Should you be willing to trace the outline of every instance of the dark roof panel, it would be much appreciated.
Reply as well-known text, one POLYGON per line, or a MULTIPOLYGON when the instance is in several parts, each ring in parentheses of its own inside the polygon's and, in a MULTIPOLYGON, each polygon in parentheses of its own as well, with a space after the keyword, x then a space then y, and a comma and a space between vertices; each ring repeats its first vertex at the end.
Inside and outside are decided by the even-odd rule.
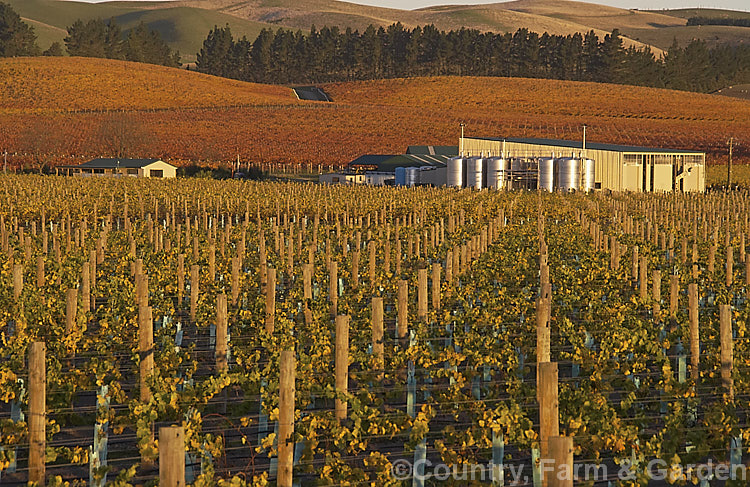
POLYGON ((435 146, 429 145, 425 146, 417 145, 407 147, 406 154, 423 155, 431 155, 454 156, 458 156, 458 146, 435 146))
MULTIPOLYGON (((654 148, 591 142, 587 142, 586 149, 620 152, 651 153, 688 154, 701 154, 701 151, 682 150, 678 149, 654 148)), ((499 138, 477 137, 470 137, 475 139, 484 140, 501 141, 539 145, 546 145, 554 147, 562 147, 583 150, 582 141, 574 141, 553 139, 533 138, 499 138)))

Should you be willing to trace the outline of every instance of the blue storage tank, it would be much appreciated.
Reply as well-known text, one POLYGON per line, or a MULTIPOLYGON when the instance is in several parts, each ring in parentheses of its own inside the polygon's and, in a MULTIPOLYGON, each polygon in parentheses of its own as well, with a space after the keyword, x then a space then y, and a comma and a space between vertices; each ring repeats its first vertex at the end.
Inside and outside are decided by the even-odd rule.
POLYGON ((398 186, 405 186, 406 184, 406 168, 404 167, 399 167, 395 168, 395 185, 398 186))

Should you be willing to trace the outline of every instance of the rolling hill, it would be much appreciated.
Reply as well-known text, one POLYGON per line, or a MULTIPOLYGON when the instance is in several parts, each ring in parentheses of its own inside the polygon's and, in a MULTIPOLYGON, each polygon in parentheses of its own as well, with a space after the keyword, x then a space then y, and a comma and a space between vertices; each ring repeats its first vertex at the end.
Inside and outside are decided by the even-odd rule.
POLYGON ((130 134, 129 156, 160 157, 179 163, 195 162, 218 164, 238 158, 256 163, 311 167, 343 164, 365 153, 402 153, 409 144, 455 145, 459 135, 459 123, 465 123, 467 135, 564 138, 579 139, 581 124, 587 124, 589 141, 706 150, 712 163, 725 160, 727 137, 735 136, 737 161, 750 161, 750 101, 726 97, 629 86, 516 78, 437 77, 329 84, 324 87, 335 101, 328 103, 298 101, 288 88, 238 82, 177 69, 115 61, 77 58, 23 58, 0 60, 0 147, 8 148, 12 165, 62 164, 109 154, 110 140, 118 134, 130 134))
POLYGON ((298 103, 291 89, 280 86, 248 83, 165 67, 113 60, 85 58, 11 58, 0 61, 0 113, 89 112, 141 110, 161 110, 191 108, 211 108, 244 106, 293 105, 298 103))
MULTIPOLYGON (((215 25, 230 25, 234 34, 253 39, 262 28, 287 28, 308 31, 313 26, 334 26, 364 30, 368 25, 385 26, 398 22, 410 27, 433 24, 444 31, 463 27, 496 32, 514 32, 520 28, 560 35, 593 30, 601 36, 617 28, 624 36, 625 45, 650 45, 657 54, 670 46, 674 38, 683 43, 700 37, 711 43, 750 41, 750 29, 726 26, 686 26, 687 18, 696 14, 714 15, 708 10, 642 11, 630 10, 568 0, 519 0, 494 4, 432 7, 415 10, 403 10, 366 6, 334 0, 190 0, 88 3, 58 0, 6 0, 26 19, 35 26, 43 48, 64 38, 66 28, 76 19, 113 18, 126 29, 142 21, 160 32, 173 48, 179 50, 185 62, 192 62, 208 32, 215 25)), ((729 11, 716 13, 722 15, 743 15, 729 11)))
POLYGON ((27 21, 34 27, 39 39, 40 46, 45 49, 55 41, 62 43, 67 33, 66 28, 79 18, 85 20, 101 18, 106 19, 113 18, 125 31, 143 22, 153 29, 158 31, 171 47, 179 51, 183 62, 193 63, 209 30, 216 26, 230 25, 234 35, 255 39, 262 28, 277 28, 277 26, 240 18, 217 11, 185 6, 179 6, 170 2, 108 2, 92 4, 81 2, 53 0, 5 0, 27 21))

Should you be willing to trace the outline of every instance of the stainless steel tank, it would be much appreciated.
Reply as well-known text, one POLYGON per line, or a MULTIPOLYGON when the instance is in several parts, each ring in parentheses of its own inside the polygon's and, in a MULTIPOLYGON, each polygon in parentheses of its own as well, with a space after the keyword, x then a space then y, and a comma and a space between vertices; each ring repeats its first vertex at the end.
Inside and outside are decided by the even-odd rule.
POLYGON ((410 187, 418 185, 420 182, 420 167, 406 167, 406 187, 410 187))
POLYGON ((582 160, 582 171, 581 190, 585 192, 589 192, 594 190, 595 184, 595 164, 593 160, 587 158, 582 160))
POLYGON ((555 160, 552 158, 540 158, 538 161, 538 189, 550 192, 554 191, 555 160))
POLYGON ((485 159, 481 157, 469 157, 466 162, 466 187, 478 189, 482 189, 484 186, 483 176, 485 159))
POLYGON ((560 158, 555 160, 555 188, 564 191, 576 191, 580 189, 581 173, 581 160, 576 158, 560 158))
POLYGON ((507 176, 507 173, 510 168, 510 161, 501 157, 492 157, 486 160, 486 187, 492 189, 501 190, 505 189, 505 180, 507 176))
POLYGON ((454 157, 448 160, 447 169, 447 185, 451 187, 456 187, 460 188, 465 186, 465 159, 461 157, 454 157))

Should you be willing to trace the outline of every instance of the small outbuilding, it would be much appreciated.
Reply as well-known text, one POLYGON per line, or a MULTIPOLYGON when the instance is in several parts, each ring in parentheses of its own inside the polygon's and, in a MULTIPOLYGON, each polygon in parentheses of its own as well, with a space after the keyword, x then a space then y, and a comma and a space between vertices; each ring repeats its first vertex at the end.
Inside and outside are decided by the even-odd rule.
POLYGON ((162 178, 176 178, 177 167, 158 159, 136 159, 114 158, 97 158, 79 165, 61 166, 57 167, 57 174, 67 175, 90 176, 109 176, 120 177, 124 176, 137 177, 162 178))

